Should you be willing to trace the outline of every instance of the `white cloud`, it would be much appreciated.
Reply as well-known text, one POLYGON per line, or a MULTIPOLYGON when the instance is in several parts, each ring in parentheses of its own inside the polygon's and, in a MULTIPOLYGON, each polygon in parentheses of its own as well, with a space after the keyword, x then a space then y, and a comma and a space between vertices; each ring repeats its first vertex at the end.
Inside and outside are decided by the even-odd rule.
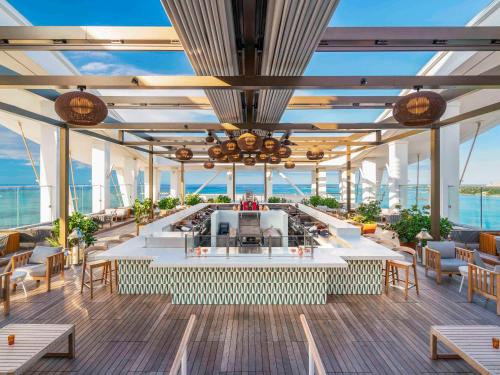
POLYGON ((85 73, 99 75, 151 75, 151 72, 138 68, 132 65, 125 64, 105 63, 96 61, 85 64, 80 67, 80 72, 85 73))

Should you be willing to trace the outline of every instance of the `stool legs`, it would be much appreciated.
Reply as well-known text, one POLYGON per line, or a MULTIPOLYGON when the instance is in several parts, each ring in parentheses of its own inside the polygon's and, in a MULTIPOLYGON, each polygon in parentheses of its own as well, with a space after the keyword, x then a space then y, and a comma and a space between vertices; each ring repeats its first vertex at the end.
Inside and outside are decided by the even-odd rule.
POLYGON ((85 285, 90 288, 90 298, 93 299, 94 289, 94 281, 100 281, 106 285, 109 281, 110 293, 113 293, 111 265, 111 260, 104 263, 85 265, 83 267, 81 287, 81 294, 85 285), (101 278, 97 279, 94 278, 94 270, 102 268, 102 273, 101 278), (89 280, 87 284, 85 280, 87 271, 87 267, 88 265, 89 280))

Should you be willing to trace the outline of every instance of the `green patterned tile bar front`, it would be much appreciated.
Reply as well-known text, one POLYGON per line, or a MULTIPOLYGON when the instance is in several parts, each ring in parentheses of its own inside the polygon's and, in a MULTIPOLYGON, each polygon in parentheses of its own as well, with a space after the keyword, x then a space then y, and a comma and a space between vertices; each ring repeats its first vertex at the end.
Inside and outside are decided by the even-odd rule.
POLYGON ((169 267, 151 268, 149 260, 119 260, 119 294, 172 294, 172 304, 326 304, 327 294, 381 294, 381 277, 382 261, 348 260, 349 267, 345 268, 293 267, 169 267))

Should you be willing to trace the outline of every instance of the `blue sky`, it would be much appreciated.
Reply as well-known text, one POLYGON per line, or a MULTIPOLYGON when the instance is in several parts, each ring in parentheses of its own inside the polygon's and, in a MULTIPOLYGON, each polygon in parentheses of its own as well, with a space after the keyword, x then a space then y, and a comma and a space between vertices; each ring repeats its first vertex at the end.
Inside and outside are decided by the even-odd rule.
MULTIPOLYGON (((490 0, 428 0, 412 1, 390 0, 342 0, 330 22, 330 26, 456 26, 463 25, 488 4, 490 0)), ((171 25, 159 0, 110 0, 98 2, 98 9, 95 0, 48 0, 44 1, 10 0, 11 4, 15 7, 34 25, 58 25, 167 26, 171 25)), ((167 74, 190 75, 194 72, 183 52, 66 52, 65 56, 84 74, 109 74, 116 75, 139 74, 167 74)), ((315 53, 305 73, 309 75, 413 75, 432 57, 432 53, 400 53, 315 53)), ((34 183, 33 173, 26 157, 20 137, 0 127, 0 136, 5 147, 0 147, 0 185, 34 183)), ((488 183, 500 181, 500 175, 492 175, 491 170, 499 171, 498 164, 492 165, 491 155, 497 153, 497 145, 500 138, 500 129, 498 127, 479 137, 465 181, 469 183, 488 183), (489 168, 480 168, 486 164, 489 168)), ((286 111, 281 121, 298 122, 309 120, 312 116, 319 121, 373 121, 380 112, 371 110, 301 111, 286 111)), ((186 121, 215 121, 215 115, 209 111, 183 111, 182 115, 187 116, 186 121)), ((90 174, 88 166, 76 164, 76 183, 89 183, 90 174)), ((338 94, 340 91, 307 91, 309 95, 338 94)), ((461 157, 462 163, 470 146, 464 143, 461 147, 461 157)), ((194 182, 204 181, 207 175, 202 173, 189 179, 194 182)), ((247 172, 240 182, 252 182, 256 178, 247 172)), ((38 161, 38 145, 31 144, 33 154, 38 161)), ((309 177, 297 175, 297 182, 309 182, 309 177)), ((424 177, 428 174, 428 163, 424 162, 422 166, 424 177)), ((398 91, 371 92, 371 94, 394 94, 398 91)), ((414 167, 410 167, 410 179, 414 176, 414 167)), ((175 115, 178 120, 181 111, 176 111, 175 115)), ((333 182, 337 179, 332 175, 329 180, 333 182)), ((223 182, 222 177, 215 182, 223 182)), ((350 92, 342 91, 345 96, 350 92)))

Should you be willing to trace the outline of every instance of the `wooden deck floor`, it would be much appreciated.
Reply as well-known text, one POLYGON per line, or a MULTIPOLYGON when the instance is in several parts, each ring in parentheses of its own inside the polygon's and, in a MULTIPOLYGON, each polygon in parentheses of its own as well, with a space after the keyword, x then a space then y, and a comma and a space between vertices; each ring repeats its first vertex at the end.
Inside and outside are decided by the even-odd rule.
POLYGON ((92 302, 87 291, 83 296, 79 292, 79 271, 67 273, 65 283, 55 282, 53 292, 47 293, 32 288, 27 299, 19 291, 15 294, 9 319, 0 318, 0 327, 10 323, 76 323, 76 360, 44 359, 32 368, 31 373, 60 374, 105 374, 164 373, 168 371, 190 314, 194 313, 199 318, 189 348, 189 374, 306 374, 307 354, 299 318, 301 312, 307 316, 328 373, 416 374, 433 373, 472 373, 470 367, 460 360, 431 361, 428 355, 429 341, 428 334, 431 324, 500 324, 500 320, 493 312, 493 303, 485 310, 484 301, 467 304, 465 293, 458 294, 458 278, 454 280, 445 279, 441 287, 421 275, 422 286, 420 298, 411 291, 409 302, 404 302, 401 291, 395 290, 388 296, 331 296, 326 306, 174 306, 168 296, 122 296, 100 289, 92 302))

